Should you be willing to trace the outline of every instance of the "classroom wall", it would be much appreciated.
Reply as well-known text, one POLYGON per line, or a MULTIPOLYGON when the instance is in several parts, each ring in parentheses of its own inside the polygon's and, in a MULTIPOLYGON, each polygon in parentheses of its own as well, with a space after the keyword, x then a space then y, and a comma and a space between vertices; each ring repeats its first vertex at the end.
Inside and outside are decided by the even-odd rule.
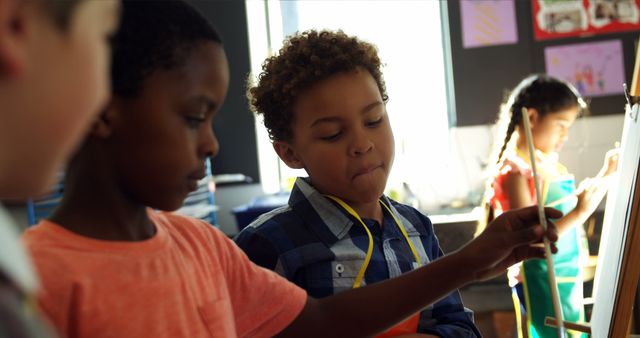
POLYGON ((202 0, 187 0, 192 4, 208 19, 212 22, 222 37, 230 68, 230 80, 228 93, 225 102, 214 121, 214 129, 220 143, 220 152, 212 161, 213 175, 224 174, 241 173, 252 178, 255 183, 260 181, 258 165, 257 145, 256 141, 254 116, 249 110, 245 90, 245 82, 250 70, 249 46, 245 2, 238 0, 218 0, 214 1, 202 0))

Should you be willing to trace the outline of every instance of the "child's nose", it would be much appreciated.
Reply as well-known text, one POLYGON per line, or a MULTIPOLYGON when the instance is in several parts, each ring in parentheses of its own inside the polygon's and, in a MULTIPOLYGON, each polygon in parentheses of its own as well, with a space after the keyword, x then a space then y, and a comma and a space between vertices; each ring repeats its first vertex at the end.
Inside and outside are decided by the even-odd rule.
POLYGON ((202 137, 199 149, 199 153, 200 157, 208 157, 212 158, 216 156, 219 150, 219 143, 212 128, 207 128, 207 132, 202 137))
POLYGON ((359 156, 368 152, 373 148, 373 143, 368 136, 366 132, 356 132, 351 143, 349 152, 351 156, 359 156))

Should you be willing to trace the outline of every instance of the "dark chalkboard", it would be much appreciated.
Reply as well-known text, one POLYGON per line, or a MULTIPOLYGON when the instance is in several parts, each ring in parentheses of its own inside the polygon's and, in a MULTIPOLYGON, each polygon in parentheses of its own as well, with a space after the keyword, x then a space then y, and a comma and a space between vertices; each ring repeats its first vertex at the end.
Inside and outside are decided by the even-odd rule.
POLYGON ((255 182, 259 182, 259 173, 254 116, 249 110, 245 90, 245 81, 250 71, 250 59, 245 2, 238 0, 189 0, 215 27, 222 37, 230 68, 230 80, 228 92, 225 102, 214 122, 214 128, 220 144, 220 152, 212 161, 213 174, 241 173, 252 178, 255 182))
MULTIPOLYGON (((514 44, 465 49, 462 44, 460 0, 452 0, 441 3, 448 8, 445 12, 449 27, 451 52, 451 67, 453 75, 453 93, 455 104, 455 118, 457 127, 494 123, 500 105, 506 93, 528 74, 545 72, 544 48, 549 46, 617 39, 622 41, 624 57, 624 64, 627 83, 630 83, 633 70, 636 42, 640 34, 636 32, 617 33, 539 41, 534 39, 532 23, 532 5, 530 0, 515 0, 516 19, 518 32, 518 42, 514 44)), ((590 113, 594 115, 624 113, 625 98, 621 95, 587 98, 590 103, 590 113)))

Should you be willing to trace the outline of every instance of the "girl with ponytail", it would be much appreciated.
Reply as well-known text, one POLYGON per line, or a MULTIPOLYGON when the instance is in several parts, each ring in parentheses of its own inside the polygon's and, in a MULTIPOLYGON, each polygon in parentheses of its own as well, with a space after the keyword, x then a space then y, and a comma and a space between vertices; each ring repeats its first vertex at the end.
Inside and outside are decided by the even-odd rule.
MULTIPOLYGON (((542 191, 543 204, 561 210, 565 216, 555 221, 560 234, 558 245, 559 252, 553 257, 564 316, 565 320, 573 322, 584 321, 582 280, 580 272, 582 263, 588 255, 583 224, 595 210, 607 191, 607 182, 605 178, 616 170, 618 154, 615 149, 607 153, 603 167, 595 177, 586 179, 576 188, 575 179, 558 160, 558 153, 568 137, 570 127, 586 107, 585 102, 573 86, 565 82, 546 75, 533 75, 524 79, 517 85, 501 108, 497 124, 499 129, 498 140, 503 140, 501 145, 495 149, 492 161, 493 169, 485 198, 487 222, 508 210, 537 204, 529 153, 523 129, 523 116, 529 118, 535 151, 536 165, 542 191), (528 114, 523 115, 523 108, 528 114)), ((544 337, 556 337, 556 329, 544 326, 544 317, 554 315, 545 260, 530 260, 509 270, 509 283, 512 288, 520 336, 526 330, 529 338, 544 337), (521 323, 520 311, 527 311, 526 323, 521 323)))

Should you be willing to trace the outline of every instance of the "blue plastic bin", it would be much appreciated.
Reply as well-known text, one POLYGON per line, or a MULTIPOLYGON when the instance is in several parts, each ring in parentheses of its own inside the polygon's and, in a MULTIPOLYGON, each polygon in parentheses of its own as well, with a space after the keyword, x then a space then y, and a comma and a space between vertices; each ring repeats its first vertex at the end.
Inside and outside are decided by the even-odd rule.
POLYGON ((231 210, 235 217, 239 232, 261 215, 282 206, 286 205, 289 197, 289 192, 285 193, 280 193, 256 197, 252 201, 247 204, 236 207, 231 210))

